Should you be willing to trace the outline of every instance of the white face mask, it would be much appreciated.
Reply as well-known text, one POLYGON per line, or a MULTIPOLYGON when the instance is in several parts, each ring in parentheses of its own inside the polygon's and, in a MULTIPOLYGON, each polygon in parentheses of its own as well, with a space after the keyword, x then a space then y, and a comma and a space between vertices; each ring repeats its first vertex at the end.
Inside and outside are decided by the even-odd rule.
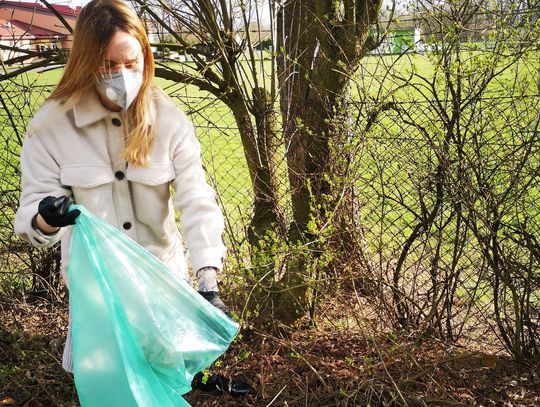
POLYGON ((97 87, 100 92, 109 100, 126 111, 136 97, 142 85, 143 80, 142 67, 138 71, 129 70, 123 67, 119 70, 121 71, 109 73, 102 73, 98 80, 97 87))

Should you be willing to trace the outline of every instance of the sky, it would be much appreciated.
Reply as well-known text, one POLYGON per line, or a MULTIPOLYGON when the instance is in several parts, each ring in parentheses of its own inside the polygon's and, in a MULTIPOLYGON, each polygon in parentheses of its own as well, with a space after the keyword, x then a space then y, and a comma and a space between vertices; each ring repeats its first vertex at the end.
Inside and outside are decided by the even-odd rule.
MULTIPOLYGON (((65 0, 50 0, 49 2, 53 4, 65 5, 69 5, 70 3, 69 1, 65 0)), ((72 4, 75 6, 81 6, 87 3, 88 3, 89 0, 72 0, 71 4, 72 4)))
MULTIPOLYGON (((86 4, 89 0, 71 0, 73 5, 78 6, 86 4)), ((70 1, 66 0, 52 0, 49 2, 56 4, 68 5, 70 1)), ((392 0, 384 0, 383 2, 383 6, 391 4, 392 0)), ((398 5, 406 2, 408 0, 395 0, 398 5)))
MULTIPOLYGON (((51 3, 56 4, 64 5, 81 6, 89 2, 91 0, 49 0, 51 3)), ((261 24, 269 24, 270 20, 269 12, 268 7, 263 5, 260 9, 261 24)), ((396 5, 398 6, 410 0, 383 0, 383 6, 382 4, 383 9, 391 7, 392 1, 396 1, 396 5)))

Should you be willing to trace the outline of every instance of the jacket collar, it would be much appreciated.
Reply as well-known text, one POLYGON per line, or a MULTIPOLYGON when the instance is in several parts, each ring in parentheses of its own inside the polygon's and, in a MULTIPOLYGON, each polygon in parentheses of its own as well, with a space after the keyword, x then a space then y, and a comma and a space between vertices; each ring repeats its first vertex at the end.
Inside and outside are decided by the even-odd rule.
POLYGON ((110 115, 115 115, 116 113, 105 108, 100 101, 95 90, 91 90, 82 97, 79 103, 74 106, 73 110, 74 114, 75 124, 79 128, 87 126, 105 118, 110 115))

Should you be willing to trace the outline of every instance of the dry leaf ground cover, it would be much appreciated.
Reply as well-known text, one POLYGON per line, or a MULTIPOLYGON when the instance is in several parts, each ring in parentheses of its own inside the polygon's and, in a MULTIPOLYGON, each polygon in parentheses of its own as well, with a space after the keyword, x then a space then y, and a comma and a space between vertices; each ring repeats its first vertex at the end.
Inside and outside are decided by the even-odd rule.
MULTIPOLYGON (((540 371, 538 366, 516 363, 503 353, 482 346, 447 344, 431 339, 420 341, 411 339, 397 333, 378 334, 353 327, 338 327, 331 323, 341 318, 348 308, 346 304, 354 299, 345 294, 339 298, 326 299, 321 305, 320 319, 316 328, 301 324, 290 329, 282 329, 281 334, 271 334, 255 329, 244 329, 241 336, 217 363, 215 369, 225 375, 238 377, 250 382, 255 388, 248 397, 234 398, 228 395, 210 395, 194 391, 185 398, 194 406, 383 406, 398 405, 421 406, 540 406, 540 371)), ((0 339, 0 406, 78 406, 72 377, 61 369, 61 355, 63 339, 66 332, 67 310, 65 305, 53 305, 40 301, 5 301, 1 301, 0 339)))

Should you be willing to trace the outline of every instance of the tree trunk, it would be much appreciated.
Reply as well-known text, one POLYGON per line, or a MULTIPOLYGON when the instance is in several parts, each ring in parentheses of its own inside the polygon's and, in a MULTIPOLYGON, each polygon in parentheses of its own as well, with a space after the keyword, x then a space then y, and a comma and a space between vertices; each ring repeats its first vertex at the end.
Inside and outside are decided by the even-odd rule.
MULTIPOLYGON (((270 231, 274 231, 280 219, 279 183, 275 163, 277 159, 277 133, 275 125, 275 113, 273 109, 261 108, 255 111, 256 127, 253 126, 250 113, 241 97, 230 96, 225 101, 231 110, 238 126, 253 188, 254 198, 254 212, 248 233, 248 239, 252 247, 257 247, 260 240, 270 231)), ((254 102, 260 106, 262 104, 267 106, 267 99, 263 96, 261 100, 254 102)))
MULTIPOLYGON (((356 0, 330 1, 290 0, 281 7, 278 14, 278 77, 280 81, 280 106, 283 117, 284 138, 287 148, 287 160, 294 221, 289 230, 289 238, 292 244, 313 240, 327 222, 330 213, 335 213, 336 205, 346 202, 349 209, 338 216, 336 224, 344 234, 352 232, 354 225, 348 224, 354 221, 350 209, 355 207, 353 189, 346 186, 344 176, 348 160, 340 155, 349 138, 348 122, 350 100, 349 83, 358 66, 371 25, 376 21, 381 0, 356 0)), ((310 257, 321 252, 321 248, 313 245, 314 250, 309 253, 303 252, 290 262, 282 283, 284 288, 277 297, 282 297, 284 292, 290 292, 290 302, 294 310, 283 310, 284 315, 278 317, 285 321, 293 321, 308 308, 311 277, 309 271, 310 257)))
POLYGON ((276 114, 270 94, 265 88, 256 88, 253 92, 254 115, 257 133, 257 148, 258 154, 257 158, 260 166, 257 179, 254 183, 257 187, 255 191, 255 207, 250 232, 249 241, 256 245, 258 240, 264 237, 265 230, 273 230, 282 234, 283 224, 281 210, 281 201, 280 182, 278 170, 280 163, 279 149, 281 142, 278 132, 276 114))

